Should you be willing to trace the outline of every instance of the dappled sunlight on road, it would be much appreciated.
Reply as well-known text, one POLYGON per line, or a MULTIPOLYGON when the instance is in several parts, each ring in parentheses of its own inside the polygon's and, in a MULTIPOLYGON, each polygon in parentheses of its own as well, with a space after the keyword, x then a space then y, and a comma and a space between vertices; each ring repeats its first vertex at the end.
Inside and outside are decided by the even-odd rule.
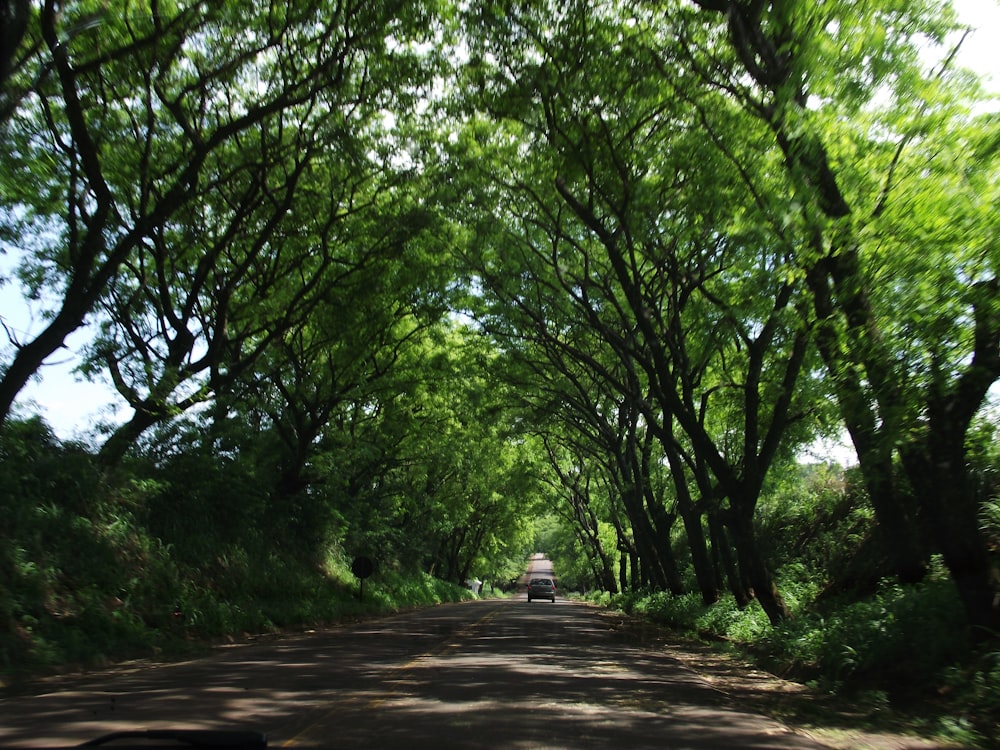
POLYGON ((359 706, 353 715, 340 712, 329 717, 337 726, 321 720, 292 739, 294 744, 319 745, 336 739, 351 747, 425 747, 436 743, 464 747, 672 747, 811 748, 820 746, 762 717, 732 710, 729 698, 665 654, 615 644, 616 636, 600 612, 582 605, 537 608, 522 602, 510 602, 499 606, 463 630, 463 636, 413 660, 384 684, 385 695, 371 704, 359 706))
POLYGON ((814 748, 821 746, 737 705, 735 701, 667 653, 646 647, 636 633, 622 634, 617 619, 595 608, 560 600, 555 604, 495 599, 417 611, 358 625, 221 648, 211 658, 172 665, 135 665, 85 677, 50 681, 52 692, 3 701, 0 745, 38 746, 75 744, 113 730, 145 728, 240 728, 268 733, 272 746, 371 747, 529 747, 814 748))

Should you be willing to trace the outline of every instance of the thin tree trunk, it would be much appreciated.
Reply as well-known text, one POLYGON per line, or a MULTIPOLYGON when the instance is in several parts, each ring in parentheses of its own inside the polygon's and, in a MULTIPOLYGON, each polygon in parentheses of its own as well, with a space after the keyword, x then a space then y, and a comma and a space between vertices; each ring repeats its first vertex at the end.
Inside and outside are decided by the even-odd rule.
POLYGON ((761 556, 753 524, 753 514, 745 502, 742 506, 738 500, 734 503, 730 497, 731 510, 728 515, 729 527, 737 553, 741 574, 748 579, 753 589, 754 596, 758 600, 772 625, 777 625, 790 617, 790 612, 774 581, 773 577, 761 556))
POLYGON ((730 591, 740 609, 747 607, 751 602, 753 597, 742 577, 731 552, 731 548, 723 521, 720 517, 720 511, 714 510, 709 512, 708 517, 709 527, 712 539, 712 547, 713 553, 724 573, 730 591))
POLYGON ((671 434, 665 439, 661 440, 670 468, 674 484, 678 507, 685 530, 695 576, 703 602, 707 605, 713 604, 719 600, 720 594, 716 578, 713 574, 702 523, 701 512, 693 500, 681 456, 671 434))

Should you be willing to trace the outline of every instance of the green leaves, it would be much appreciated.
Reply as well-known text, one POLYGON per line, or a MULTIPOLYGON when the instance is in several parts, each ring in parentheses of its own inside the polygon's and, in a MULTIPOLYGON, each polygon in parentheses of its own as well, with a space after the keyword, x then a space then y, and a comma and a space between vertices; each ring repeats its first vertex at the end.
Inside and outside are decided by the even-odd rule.
MULTIPOLYGON (((132 5, 121 14, 86 1, 34 19, 11 85, 10 149, 0 157, 5 238, 25 254, 23 277, 36 301, 53 300, 50 327, 4 362, 0 415, 32 372, 90 315, 102 324, 84 369, 107 374, 136 411, 104 452, 112 466, 150 429, 186 414, 268 457, 275 489, 298 519, 317 518, 352 544, 380 546, 453 577, 525 530, 517 512, 537 498, 537 475, 560 471, 559 450, 590 464, 601 519, 572 520, 594 548, 612 527, 619 543, 669 578, 669 550, 660 548, 675 505, 687 504, 686 532, 696 547, 704 516, 725 504, 743 566, 753 566, 753 512, 770 467, 830 421, 831 389, 844 419, 894 496, 891 457, 934 433, 929 414, 971 414, 995 376, 997 119, 976 114, 976 86, 948 60, 958 27, 949 9, 936 2, 784 2, 556 3, 511 3, 201 4, 132 5), (941 64, 923 63, 932 48, 941 64)), ((757 591, 773 589, 759 565, 757 591)), ((961 424, 943 429, 961 445, 961 424)), ((605 580, 611 565, 593 550, 605 580)))

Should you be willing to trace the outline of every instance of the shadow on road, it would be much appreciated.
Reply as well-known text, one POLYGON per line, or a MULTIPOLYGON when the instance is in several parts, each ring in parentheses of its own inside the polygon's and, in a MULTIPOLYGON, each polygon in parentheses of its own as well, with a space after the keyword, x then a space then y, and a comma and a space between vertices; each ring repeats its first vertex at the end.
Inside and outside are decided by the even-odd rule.
POLYGON ((52 683, 52 691, 0 702, 0 746, 68 746, 113 730, 144 728, 243 728, 268 733, 272 746, 305 746, 335 748, 496 747, 817 748, 823 746, 747 709, 665 651, 647 648, 635 634, 618 628, 621 620, 599 609, 562 600, 530 603, 519 600, 488 600, 416 611, 363 624, 221 648, 212 658, 171 665, 132 665, 82 679, 52 683))

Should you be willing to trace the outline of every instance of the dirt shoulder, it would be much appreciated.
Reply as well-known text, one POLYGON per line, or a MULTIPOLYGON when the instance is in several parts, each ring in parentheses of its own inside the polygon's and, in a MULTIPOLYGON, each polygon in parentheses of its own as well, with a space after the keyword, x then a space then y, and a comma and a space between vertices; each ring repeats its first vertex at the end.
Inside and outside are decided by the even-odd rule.
POLYGON ((811 737, 836 750, 958 750, 972 747, 929 736, 920 728, 918 717, 902 714, 879 702, 864 703, 863 699, 854 700, 827 695, 800 683, 778 677, 754 665, 750 660, 723 650, 720 646, 682 637, 667 629, 615 612, 607 612, 611 627, 635 638, 644 645, 665 652, 738 705, 778 720, 793 731, 811 737))

